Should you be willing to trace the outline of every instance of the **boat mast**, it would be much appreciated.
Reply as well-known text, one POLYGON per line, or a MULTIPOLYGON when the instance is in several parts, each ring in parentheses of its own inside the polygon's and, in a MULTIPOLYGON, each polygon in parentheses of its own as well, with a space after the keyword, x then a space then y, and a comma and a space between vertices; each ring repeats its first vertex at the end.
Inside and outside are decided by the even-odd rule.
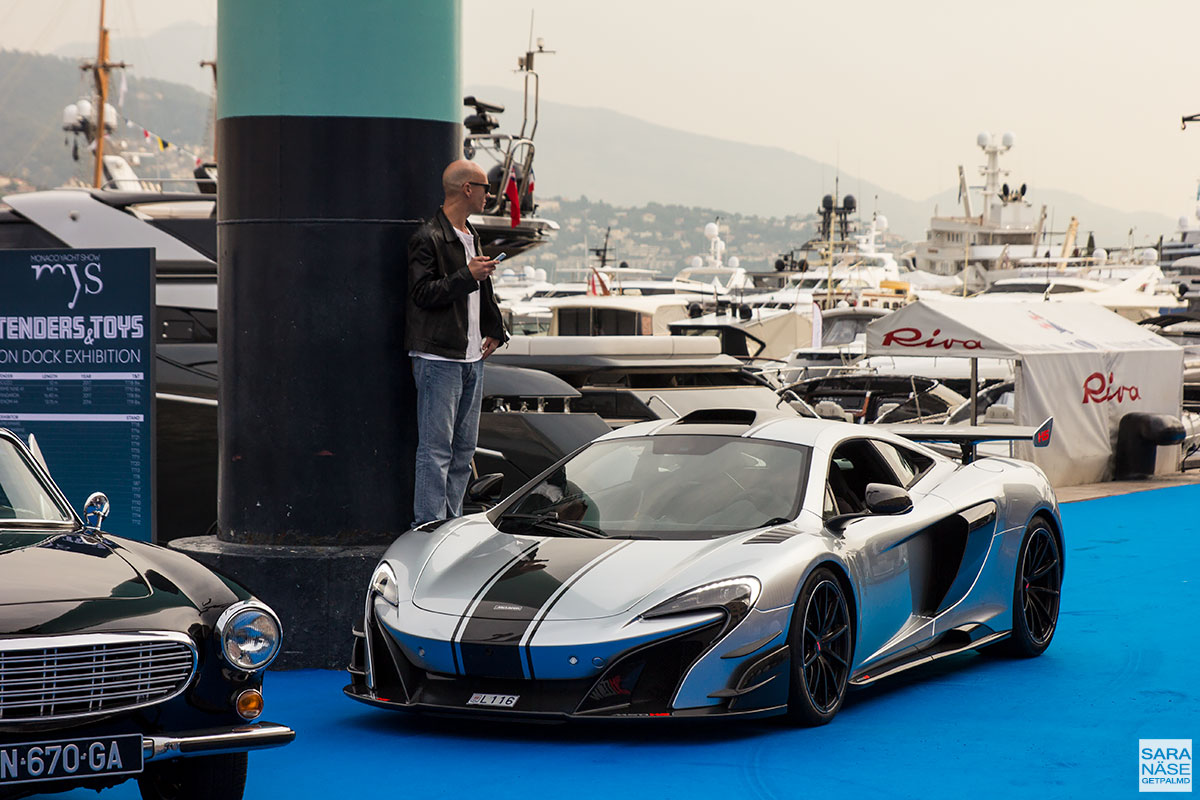
POLYGON ((93 179, 93 184, 97 189, 103 186, 103 163, 105 132, 105 116, 108 97, 108 78, 110 70, 116 68, 124 68, 128 66, 123 62, 112 63, 108 61, 109 51, 109 32, 104 23, 106 0, 100 0, 99 35, 97 59, 94 64, 85 64, 81 69, 93 71, 94 75, 98 98, 96 109, 95 161, 93 179))
POLYGON ((835 175, 835 189, 830 220, 827 230, 827 264, 826 291, 821 306, 824 310, 834 307, 831 296, 832 290, 832 275, 835 263, 833 245, 833 230, 837 222, 837 215, 836 210, 839 204, 840 175, 835 175))

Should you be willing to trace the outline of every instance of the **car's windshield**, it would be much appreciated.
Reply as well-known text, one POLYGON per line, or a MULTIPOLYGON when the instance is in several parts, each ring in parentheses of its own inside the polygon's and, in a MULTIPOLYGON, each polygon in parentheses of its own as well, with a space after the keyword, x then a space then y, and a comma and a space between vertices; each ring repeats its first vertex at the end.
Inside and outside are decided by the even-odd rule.
POLYGON ((537 534, 678 539, 705 539, 793 520, 798 514, 810 458, 809 447, 733 436, 701 435, 663 435, 597 442, 584 449, 492 516, 503 530, 519 533, 534 527, 537 534))
POLYGON ((11 441, 0 438, 0 527, 25 522, 39 522, 72 523, 73 518, 69 511, 61 506, 37 478, 29 465, 11 441))

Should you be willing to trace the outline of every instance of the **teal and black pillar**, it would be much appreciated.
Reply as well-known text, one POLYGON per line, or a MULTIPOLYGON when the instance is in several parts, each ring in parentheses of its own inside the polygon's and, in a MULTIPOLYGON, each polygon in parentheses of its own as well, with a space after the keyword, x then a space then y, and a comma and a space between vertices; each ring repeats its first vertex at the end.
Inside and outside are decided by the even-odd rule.
POLYGON ((461 154, 460 0, 220 0, 218 18, 220 180, 218 197, 220 406, 219 539, 228 542, 307 545, 367 544, 388 541, 411 520, 415 422, 412 378, 403 340, 407 298, 406 244, 413 231, 441 204, 441 169, 461 154))

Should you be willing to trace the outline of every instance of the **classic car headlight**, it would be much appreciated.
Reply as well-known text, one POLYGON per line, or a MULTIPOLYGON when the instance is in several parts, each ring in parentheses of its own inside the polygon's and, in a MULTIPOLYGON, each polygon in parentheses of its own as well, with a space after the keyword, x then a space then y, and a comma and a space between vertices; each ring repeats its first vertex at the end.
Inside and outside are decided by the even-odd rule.
POLYGON ((652 618, 713 608, 723 608, 729 616, 729 628, 733 627, 745 617, 754 605, 761 591, 761 584, 755 577, 746 576, 707 584, 680 594, 643 613, 644 618, 652 618))
POLYGON ((372 577, 370 585, 370 592, 379 596, 394 607, 399 607, 399 589, 393 569, 385 562, 381 562, 376 569, 372 577))
POLYGON ((281 624, 272 610, 264 604, 254 601, 243 601, 232 605, 224 611, 216 623, 216 630, 220 640, 222 653, 228 662, 236 668, 247 671, 255 671, 266 668, 279 652, 282 638, 281 624))

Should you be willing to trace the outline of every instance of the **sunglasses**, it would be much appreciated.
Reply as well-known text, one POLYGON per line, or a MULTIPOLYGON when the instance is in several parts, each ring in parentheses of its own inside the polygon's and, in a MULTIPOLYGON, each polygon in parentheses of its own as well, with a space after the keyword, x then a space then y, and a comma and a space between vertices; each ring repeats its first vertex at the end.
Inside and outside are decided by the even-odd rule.
POLYGON ((490 187, 489 184, 471 181, 468 181, 467 184, 469 185, 478 186, 483 188, 488 191, 490 187))

